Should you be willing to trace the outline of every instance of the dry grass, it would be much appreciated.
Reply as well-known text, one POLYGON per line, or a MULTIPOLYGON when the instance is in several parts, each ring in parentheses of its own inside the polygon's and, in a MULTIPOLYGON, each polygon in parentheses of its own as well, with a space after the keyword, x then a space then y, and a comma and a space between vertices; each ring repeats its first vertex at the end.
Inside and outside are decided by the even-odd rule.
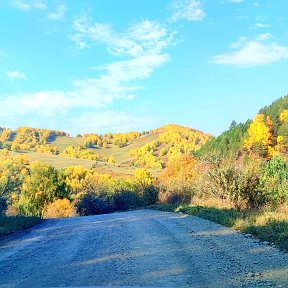
POLYGON ((0 236, 2 236, 10 234, 19 230, 27 229, 28 228, 33 226, 37 224, 41 221, 41 219, 37 217, 33 217, 15 216, 8 216, 0 215, 0 236))
POLYGON ((50 154, 42 153, 28 151, 26 152, 10 152, 8 153, 12 156, 19 155, 23 155, 27 156, 28 160, 31 161, 39 161, 44 162, 58 169, 60 169, 64 168, 68 166, 82 166, 86 168, 90 169, 95 161, 82 159, 62 157, 58 155, 54 155, 50 154))
POLYGON ((83 138, 79 137, 69 137, 59 136, 53 141, 49 142, 50 145, 57 147, 57 149, 61 152, 62 152, 69 146, 75 146, 75 147, 81 144, 83 140, 83 138))
POLYGON ((222 201, 213 200, 209 199, 206 203, 202 198, 198 202, 193 201, 193 205, 183 205, 176 207, 172 205, 161 205, 150 207, 153 208, 168 211, 182 212, 190 215, 194 215, 220 224, 242 232, 251 234, 260 240, 269 242, 275 245, 280 249, 288 252, 288 206, 282 206, 276 211, 262 211, 248 210, 238 211, 230 207, 230 203, 228 207, 224 206, 222 201))

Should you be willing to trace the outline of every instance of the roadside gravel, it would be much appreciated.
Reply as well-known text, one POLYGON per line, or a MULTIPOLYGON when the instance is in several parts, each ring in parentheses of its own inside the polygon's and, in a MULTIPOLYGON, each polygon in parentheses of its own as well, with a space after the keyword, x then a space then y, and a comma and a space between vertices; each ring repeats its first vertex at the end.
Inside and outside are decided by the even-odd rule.
POLYGON ((261 243, 252 237, 244 235, 225 227, 196 217, 172 213, 148 210, 140 210, 127 212, 85 217, 47 220, 28 233, 16 237, 4 242, 0 243, 0 287, 138 287, 288 287, 288 254, 281 252, 265 243, 261 243))

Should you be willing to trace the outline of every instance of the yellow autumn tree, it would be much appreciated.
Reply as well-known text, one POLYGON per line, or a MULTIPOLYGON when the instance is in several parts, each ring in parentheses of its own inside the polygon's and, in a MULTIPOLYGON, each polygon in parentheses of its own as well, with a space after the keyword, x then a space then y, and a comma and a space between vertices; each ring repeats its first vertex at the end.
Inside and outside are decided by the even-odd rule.
POLYGON ((286 152, 285 151, 285 146, 284 137, 282 135, 278 135, 280 136, 277 136, 277 143, 274 148, 275 152, 275 155, 282 153, 286 152))
POLYGON ((248 129, 248 136, 244 142, 244 146, 249 152, 253 152, 263 157, 267 158, 271 158, 274 153, 274 150, 272 146, 273 130, 273 123, 270 116, 266 116, 262 114, 257 114, 248 129))
POLYGON ((164 171, 160 174, 159 178, 161 189, 160 197, 160 201, 165 202, 169 202, 173 203, 180 202, 189 202, 194 194, 195 190, 195 186, 197 179, 201 173, 201 169, 197 159, 192 156, 184 154, 179 158, 170 163, 164 171))
POLYGON ((152 184, 152 176, 150 172, 145 169, 141 168, 137 168, 139 169, 136 169, 134 176, 137 182, 143 187, 144 187, 148 186, 152 184))
POLYGON ((51 203, 45 206, 43 210, 43 218, 64 218, 71 217, 75 216, 75 209, 72 203, 68 199, 64 198, 65 199, 58 199, 51 203))
POLYGON ((288 109, 283 110, 280 114, 279 117, 279 118, 282 123, 286 122, 286 121, 288 118, 288 109))

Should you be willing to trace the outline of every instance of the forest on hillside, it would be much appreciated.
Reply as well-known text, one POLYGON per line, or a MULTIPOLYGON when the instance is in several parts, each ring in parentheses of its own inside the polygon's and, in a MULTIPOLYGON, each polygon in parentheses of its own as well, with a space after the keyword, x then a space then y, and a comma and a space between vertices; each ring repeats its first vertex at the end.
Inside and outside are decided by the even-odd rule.
POLYGON ((127 166, 156 169, 162 169, 170 162, 184 154, 192 154, 197 150, 205 143, 213 137, 211 135, 189 128, 176 125, 168 125, 151 131, 118 133, 107 133, 103 135, 93 133, 89 133, 72 137, 67 132, 44 129, 39 129, 28 127, 20 127, 14 131, 8 128, 0 128, 0 148, 18 153, 28 151, 56 155, 61 157, 83 159, 111 164, 122 164, 120 158, 127 166))
MULTIPOLYGON (((0 211, 9 215, 21 215, 45 217, 68 217, 74 215, 92 215, 148 206, 157 203, 176 204, 187 203, 216 204, 242 211, 248 209, 260 210, 265 209, 275 210, 288 204, 288 167, 287 158, 288 136, 288 96, 279 99, 270 105, 261 109, 254 119, 242 124, 232 123, 230 128, 218 137, 213 138, 209 135, 192 129, 171 125, 153 131, 142 133, 132 132, 124 134, 108 134, 101 136, 95 134, 79 135, 81 142, 79 151, 91 151, 105 145, 126 146, 149 134, 157 135, 158 138, 130 151, 134 159, 132 163, 137 167, 133 176, 105 174, 79 166, 72 166, 60 169, 38 161, 32 162, 24 155, 11 156, 9 150, 26 149, 42 149, 51 153, 59 153, 53 150, 53 137, 67 137, 66 132, 34 129, 22 127, 15 132, 2 128, 0 138, 1 143, 0 158, 0 211), (162 168, 159 173, 153 174, 146 167, 162 168)), ((74 153, 73 148, 66 147, 61 153, 74 153)))

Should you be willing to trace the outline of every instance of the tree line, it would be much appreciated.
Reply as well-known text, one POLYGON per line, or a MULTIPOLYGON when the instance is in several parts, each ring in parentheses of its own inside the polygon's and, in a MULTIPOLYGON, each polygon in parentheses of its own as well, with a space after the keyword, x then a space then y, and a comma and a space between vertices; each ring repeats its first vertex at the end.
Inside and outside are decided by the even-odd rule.
MULTIPOLYGON (((226 207, 231 207, 239 210, 252 209, 275 209, 288 204, 288 179, 287 146, 288 141, 285 128, 288 122, 288 96, 281 98, 259 112, 254 119, 242 124, 232 123, 230 128, 218 137, 209 141, 196 151, 187 149, 171 160, 161 172, 154 176, 143 168, 137 169, 134 176, 128 177, 114 177, 96 172, 92 169, 88 169, 78 166, 58 170, 51 166, 37 162, 30 162, 23 156, 10 157, 6 150, 2 150, 0 166, 0 202, 1 210, 11 214, 35 215, 42 217, 70 216, 75 214, 84 215, 97 214, 142 207, 156 203, 200 203, 217 202, 226 207)), ((145 148, 153 157, 155 152, 159 147, 157 142, 149 142, 145 148)), ((177 131, 174 135, 176 144, 179 135, 177 131)), ((201 140, 193 139, 193 144, 201 140)))

